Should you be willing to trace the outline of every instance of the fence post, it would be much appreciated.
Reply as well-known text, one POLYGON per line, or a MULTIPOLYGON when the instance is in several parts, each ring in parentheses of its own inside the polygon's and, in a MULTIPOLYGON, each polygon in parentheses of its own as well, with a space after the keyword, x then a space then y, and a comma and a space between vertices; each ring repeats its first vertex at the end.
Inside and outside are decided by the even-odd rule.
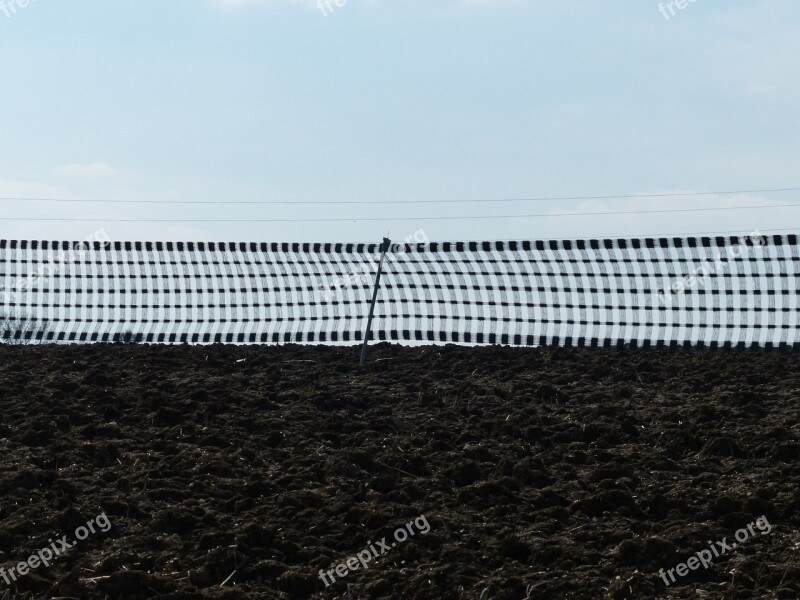
POLYGON ((368 345, 371 332, 371 328, 376 300, 382 273, 382 269, 386 253, 389 249, 391 242, 389 238, 384 237, 381 247, 381 254, 378 266, 373 292, 363 343, 360 360, 360 366, 365 366, 368 353, 368 345))

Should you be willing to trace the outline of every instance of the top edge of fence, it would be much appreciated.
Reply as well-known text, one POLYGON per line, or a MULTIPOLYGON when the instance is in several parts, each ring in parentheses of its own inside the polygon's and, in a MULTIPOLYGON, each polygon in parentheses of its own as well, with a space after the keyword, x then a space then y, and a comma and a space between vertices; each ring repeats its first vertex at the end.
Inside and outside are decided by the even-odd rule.
MULTIPOLYGON (((798 246, 797 234, 775 234, 771 235, 720 235, 677 237, 589 238, 582 239, 498 241, 428 242, 413 243, 403 242, 390 245, 389 252, 445 252, 484 251, 581 250, 701 247, 709 248, 736 245, 754 246, 779 245, 798 246)), ((55 250, 70 251, 103 250, 126 251, 183 251, 272 252, 379 253, 382 245, 377 243, 226 242, 142 241, 78 241, 14 240, 0 239, 0 249, 23 250, 55 250)))

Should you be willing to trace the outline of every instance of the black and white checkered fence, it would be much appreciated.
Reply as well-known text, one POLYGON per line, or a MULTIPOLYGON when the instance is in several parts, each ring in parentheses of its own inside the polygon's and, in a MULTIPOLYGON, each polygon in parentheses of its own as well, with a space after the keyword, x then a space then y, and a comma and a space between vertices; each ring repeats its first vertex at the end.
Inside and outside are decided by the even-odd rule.
MULTIPOLYGON (((601 346, 800 346, 798 292, 800 265, 797 235, 778 236, 402 244, 390 248, 376 305, 373 338, 377 340, 481 344, 601 346)), ((338 244, 95 242, 80 247, 68 242, 0 241, 0 316, 7 318, 1 334, 5 339, 84 342, 100 341, 278 343, 335 343, 361 341, 380 244, 338 244)))

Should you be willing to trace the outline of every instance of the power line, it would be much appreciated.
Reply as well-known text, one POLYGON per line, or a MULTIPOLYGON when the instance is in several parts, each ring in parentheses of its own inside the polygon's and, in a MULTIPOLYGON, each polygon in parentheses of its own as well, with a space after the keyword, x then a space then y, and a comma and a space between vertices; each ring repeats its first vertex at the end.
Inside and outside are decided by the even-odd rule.
POLYGON ((662 214, 744 210, 784 208, 800 208, 800 204, 782 204, 780 205, 761 205, 733 207, 700 208, 682 209, 665 209, 634 211, 611 211, 591 212, 514 215, 490 215, 474 216, 470 215, 438 217, 380 217, 283 219, 115 219, 93 218, 37 218, 15 217, 0 217, 0 221, 62 222, 119 222, 142 223, 165 222, 196 223, 202 222, 223 223, 281 223, 296 222, 300 223, 313 222, 353 222, 364 221, 373 222, 396 221, 467 220, 542 218, 590 216, 609 216, 643 214, 662 214))
POLYGON ((745 194, 799 192, 800 188, 779 188, 775 189, 737 190, 710 192, 688 192, 649 194, 543 197, 488 199, 415 200, 390 200, 377 202, 356 200, 352 201, 252 201, 240 200, 218 201, 126 200, 96 199, 40 198, 10 197, 0 197, 0 201, 78 203, 131 204, 180 205, 370 205, 481 203, 543 202, 558 201, 573 201, 652 198, 686 197, 745 194))
MULTIPOLYGON (((720 236, 733 235, 742 236, 747 235, 751 235, 756 232, 760 234, 771 233, 777 233, 796 234, 800 233, 800 228, 782 229, 759 229, 755 231, 746 233, 740 230, 708 232, 709 231, 693 232, 649 233, 635 233, 592 235, 574 236, 576 237, 564 236, 560 236, 551 238, 547 238, 536 236, 530 239, 546 241, 555 240, 583 240, 591 238, 598 239, 612 239, 623 238, 627 239, 636 238, 663 238, 689 236, 698 236, 711 238, 720 236)), ((522 238, 493 238, 489 241, 520 241, 522 238)), ((460 239, 456 240, 431 240, 432 242, 441 243, 447 242, 451 243, 464 242, 465 240, 460 239)))
MULTIPOLYGON (((527 239, 546 241, 557 240, 615 239, 620 238, 628 239, 639 238, 662 238, 694 236, 714 238, 720 236, 733 235, 740 236, 758 234, 776 234, 780 233, 787 234, 800 234, 800 227, 796 228, 760 229, 746 233, 741 230, 717 231, 710 232, 706 231, 687 232, 631 233, 595 235, 569 236, 547 237, 533 236, 529 238, 492 238, 488 240, 466 240, 462 239, 450 240, 442 240, 438 239, 427 242, 419 242, 424 244, 435 243, 462 243, 470 241, 480 241, 503 242, 511 241, 518 242, 527 239)), ((374 240, 361 241, 355 240, 351 243, 374 243, 374 240)), ((317 240, 318 243, 337 243, 342 240, 333 240, 328 242, 317 240)), ((283 240, 283 243, 299 243, 291 240, 283 240)), ((409 242, 413 245, 418 242, 409 242)), ((272 240, 280 243, 280 240, 272 240)))

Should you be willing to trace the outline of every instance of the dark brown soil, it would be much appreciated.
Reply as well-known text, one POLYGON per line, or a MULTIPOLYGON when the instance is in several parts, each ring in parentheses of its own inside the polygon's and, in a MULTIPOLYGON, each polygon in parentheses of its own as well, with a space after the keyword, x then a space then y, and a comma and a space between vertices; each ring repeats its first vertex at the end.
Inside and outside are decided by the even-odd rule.
MULTIPOLYGON (((505 600, 669 598, 800 598, 800 406, 800 355, 756 352, 374 347, 368 368, 357 367, 357 348, 289 347, 157 347, 119 346, 0 347, 0 566, 8 569, 103 512, 113 526, 82 541, 51 564, 12 582, 9 598, 143 599, 314 599, 505 600), (423 514, 430 527, 327 589, 318 576, 423 514), (726 537, 761 516, 768 518, 772 533, 756 536, 668 587, 658 575, 726 537)), ((8 587, 0 578, 0 599, 8 587)))

